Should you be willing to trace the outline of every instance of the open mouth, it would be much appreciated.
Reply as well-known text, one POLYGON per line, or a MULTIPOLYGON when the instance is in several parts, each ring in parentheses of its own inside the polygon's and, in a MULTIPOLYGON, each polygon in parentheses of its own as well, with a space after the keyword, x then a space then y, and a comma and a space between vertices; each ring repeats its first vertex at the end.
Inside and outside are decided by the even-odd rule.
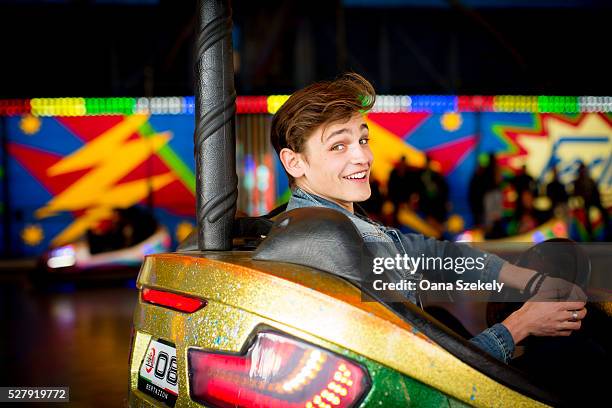
POLYGON ((348 176, 343 177, 343 178, 351 180, 365 180, 367 177, 367 171, 362 171, 360 172, 354 173, 348 176))

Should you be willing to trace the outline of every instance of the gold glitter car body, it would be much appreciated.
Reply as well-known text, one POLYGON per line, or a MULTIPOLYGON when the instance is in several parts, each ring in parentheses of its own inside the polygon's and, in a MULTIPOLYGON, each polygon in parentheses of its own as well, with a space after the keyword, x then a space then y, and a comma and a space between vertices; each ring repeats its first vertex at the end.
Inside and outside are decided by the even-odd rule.
MULTIPOLYGON (((137 282, 139 289, 152 288, 207 300, 205 307, 192 314, 183 313, 139 300, 134 317, 135 336, 130 362, 130 404, 135 405, 155 404, 155 400, 137 389, 139 369, 151 337, 162 338, 176 346, 179 376, 179 393, 178 406, 200 406, 189 398, 187 359, 187 350, 191 347, 234 353, 241 352, 254 332, 261 327, 271 328, 334 352, 353 353, 396 371, 440 393, 450 403, 487 407, 523 407, 544 405, 493 380, 460 360, 378 302, 364 302, 360 291, 344 280, 311 268, 285 263, 252 260, 249 252, 236 251, 153 255, 146 258, 137 282)), ((363 403, 373 407, 386 401, 371 401, 366 398, 363 403)), ((406 394, 408 400, 417 405, 424 403, 406 394)))

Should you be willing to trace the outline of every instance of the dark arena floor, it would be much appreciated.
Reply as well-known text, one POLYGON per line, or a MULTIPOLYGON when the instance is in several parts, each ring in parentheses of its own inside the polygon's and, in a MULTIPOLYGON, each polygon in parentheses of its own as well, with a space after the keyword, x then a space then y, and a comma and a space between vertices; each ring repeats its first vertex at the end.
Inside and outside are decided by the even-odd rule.
POLYGON ((89 407, 126 407, 128 384, 128 360, 133 308, 137 300, 137 292, 133 281, 100 282, 84 285, 65 284, 43 291, 34 291, 29 285, 25 268, 0 271, 0 312, 3 334, 0 341, 0 365, 3 377, 0 383, 6 386, 68 386, 70 391, 70 406, 89 407))

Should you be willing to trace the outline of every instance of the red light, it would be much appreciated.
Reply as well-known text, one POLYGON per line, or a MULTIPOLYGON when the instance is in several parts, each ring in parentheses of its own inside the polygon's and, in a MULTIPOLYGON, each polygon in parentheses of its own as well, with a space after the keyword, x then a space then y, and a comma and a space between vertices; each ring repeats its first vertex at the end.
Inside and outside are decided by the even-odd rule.
POLYGON ((480 112, 481 111, 485 112, 489 112, 493 111, 494 107, 494 96, 493 96, 487 95, 489 96, 481 96, 480 112))
POLYGON ((236 108, 238 114, 268 114, 267 105, 267 96, 238 96, 236 100, 236 108))
POLYGON ((271 332, 259 333, 245 355, 234 355, 215 353, 192 349, 188 351, 191 398, 206 405, 220 408, 239 407, 247 408, 260 407, 298 407, 345 408, 353 406, 358 403, 369 388, 369 379, 365 370, 356 363, 314 346, 271 332))
POLYGON ((142 289, 142 300, 145 302, 167 307, 180 311, 190 313, 194 312, 205 306, 207 301, 199 299, 162 291, 146 288, 142 289))

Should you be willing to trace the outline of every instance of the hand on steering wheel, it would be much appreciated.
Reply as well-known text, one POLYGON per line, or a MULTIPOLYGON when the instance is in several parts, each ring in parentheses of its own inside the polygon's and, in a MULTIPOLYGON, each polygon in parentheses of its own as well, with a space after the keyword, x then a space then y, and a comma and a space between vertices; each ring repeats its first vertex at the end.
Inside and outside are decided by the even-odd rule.
POLYGON ((562 302, 546 302, 528 301, 519 309, 502 322, 507 327, 511 333, 515 342, 518 343, 529 335, 538 336, 569 336, 573 331, 581 329, 581 321, 586 316, 587 312, 584 301, 562 302))

